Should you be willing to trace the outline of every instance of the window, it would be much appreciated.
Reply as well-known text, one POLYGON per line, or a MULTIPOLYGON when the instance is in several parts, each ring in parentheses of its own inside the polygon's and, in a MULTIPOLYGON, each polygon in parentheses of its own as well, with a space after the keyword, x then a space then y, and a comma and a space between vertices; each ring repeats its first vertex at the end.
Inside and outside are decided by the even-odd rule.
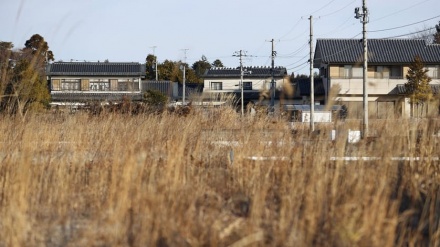
POLYGON ((110 84, 109 80, 99 79, 93 79, 95 80, 90 80, 90 84, 89 85, 90 91, 109 91, 110 89, 110 84))
POLYGON ((390 79, 403 79, 403 71, 402 66, 391 66, 390 69, 390 79))
POLYGON ((211 90, 222 90, 222 82, 211 82, 211 90))
POLYGON ((347 79, 356 78, 362 78, 363 76, 363 68, 358 66, 346 65, 344 65, 339 67, 339 78, 347 79))
POLYGON ((352 70, 352 78, 363 78, 363 67, 353 67, 352 70))
POLYGON ((243 90, 252 90, 252 82, 243 82, 243 90))
POLYGON ((368 71, 368 78, 372 78, 381 79, 383 76, 383 66, 368 66, 367 73, 368 71))
MULTIPOLYGON (((403 66, 368 66, 368 78, 375 78, 380 79, 384 78, 389 79, 403 79, 403 66)), ((334 66, 330 68, 330 77, 345 79, 356 79, 363 78, 363 67, 359 65, 339 65, 339 67, 334 66)), ((428 68, 431 72, 434 77, 431 78, 440 78, 440 69, 437 65, 437 67, 430 67, 428 68)))
POLYGON ((373 78, 377 78, 379 79, 384 78, 384 66, 377 66, 376 69, 375 77, 373 78))
POLYGON ((439 73, 439 66, 429 66, 425 68, 428 69, 427 75, 431 78, 433 79, 437 79, 440 78, 439 73))
POLYGON ((121 91, 138 91, 139 89, 139 80, 137 79, 122 79, 118 80, 118 90, 121 91))
POLYGON ((339 69, 339 77, 342 78, 346 79, 351 78, 351 74, 352 66, 350 65, 343 65, 345 66, 340 66, 339 69))
POLYGON ((369 66, 368 69, 368 76, 372 78, 381 79, 402 79, 402 67, 400 66, 369 66))
POLYGON ((80 79, 62 79, 61 82, 61 90, 64 91, 73 91, 80 90, 80 87, 81 83, 80 79))

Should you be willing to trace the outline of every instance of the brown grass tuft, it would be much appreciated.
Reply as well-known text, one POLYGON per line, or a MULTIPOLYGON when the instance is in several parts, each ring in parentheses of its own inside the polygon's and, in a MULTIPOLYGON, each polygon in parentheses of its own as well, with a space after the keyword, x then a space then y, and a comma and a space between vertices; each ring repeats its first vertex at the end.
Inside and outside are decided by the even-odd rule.
POLYGON ((185 117, 169 113, 145 115, 104 114, 97 116, 79 113, 71 115, 55 114, 30 115, 26 121, 1 116, 0 128, 0 246, 396 246, 423 245, 438 246, 440 241, 439 218, 440 212, 438 131, 440 126, 438 120, 398 121, 372 121, 370 129, 374 136, 356 143, 347 143, 348 129, 360 129, 359 121, 349 120, 319 127, 321 131, 310 136, 306 126, 297 126, 293 132, 284 121, 267 118, 242 118, 230 108, 216 109, 207 112, 195 109, 185 117), (330 141, 330 130, 336 130, 337 140, 330 141), (340 157, 358 157, 358 160, 346 161, 340 157), (367 162, 366 157, 376 158, 367 162))

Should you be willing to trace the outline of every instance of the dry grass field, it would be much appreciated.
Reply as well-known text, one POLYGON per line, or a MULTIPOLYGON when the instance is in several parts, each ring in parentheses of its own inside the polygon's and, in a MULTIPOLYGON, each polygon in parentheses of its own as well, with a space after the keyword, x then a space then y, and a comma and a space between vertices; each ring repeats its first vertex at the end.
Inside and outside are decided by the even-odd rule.
POLYGON ((107 114, 92 116, 85 113, 28 115, 25 120, 2 116, 0 120, 0 246, 247 246, 440 246, 439 138, 437 134, 440 122, 431 119, 409 121, 403 120, 371 121, 370 131, 374 137, 352 144, 347 142, 347 129, 360 129, 360 123, 348 121, 327 126, 318 126, 320 134, 309 134, 306 127, 292 131, 283 119, 242 118, 231 109, 222 109, 207 113, 196 110, 184 117, 169 113, 145 115, 107 114), (330 129, 337 129, 337 139, 330 142, 330 129), (350 161, 339 157, 359 157, 350 161))

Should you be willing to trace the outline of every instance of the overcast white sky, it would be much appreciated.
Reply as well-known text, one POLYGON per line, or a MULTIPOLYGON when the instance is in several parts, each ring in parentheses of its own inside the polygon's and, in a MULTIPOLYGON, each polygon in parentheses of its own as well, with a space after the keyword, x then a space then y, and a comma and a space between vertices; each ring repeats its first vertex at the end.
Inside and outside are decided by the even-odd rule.
MULTIPOLYGON (((291 72, 308 74, 309 32, 309 16, 314 15, 314 44, 317 38, 362 38, 362 25, 354 16, 354 8, 362 6, 362 0, 313 0, 303 1, 281 0, 225 0, 221 1, 207 0, 25 0, 0 0, 0 41, 13 42, 15 48, 22 48, 26 40, 34 34, 41 34, 48 43, 55 56, 55 60, 72 61, 103 61, 107 59, 112 62, 144 62, 147 55, 153 53, 153 45, 159 62, 168 59, 176 61, 185 59, 183 49, 187 49, 187 61, 190 65, 205 55, 210 62, 220 58, 227 67, 239 67, 239 59, 233 56, 235 51, 244 50, 249 56, 244 61, 244 66, 270 66, 271 44, 269 40, 274 39, 277 56, 275 62, 275 66, 284 66, 291 72)), ((440 22, 440 0, 366 0, 370 15, 370 22, 366 28, 370 31, 397 28, 392 30, 368 33, 368 38, 383 38, 403 35, 434 26, 440 22)))

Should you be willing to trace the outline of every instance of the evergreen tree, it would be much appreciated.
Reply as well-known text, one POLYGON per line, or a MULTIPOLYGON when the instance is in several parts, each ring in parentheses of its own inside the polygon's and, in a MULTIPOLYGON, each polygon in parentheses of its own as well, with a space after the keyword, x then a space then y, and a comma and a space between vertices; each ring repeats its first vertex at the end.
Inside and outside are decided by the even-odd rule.
POLYGON ((203 55, 201 59, 202 60, 196 61, 197 62, 193 63, 192 68, 194 71, 197 78, 197 82, 201 83, 203 80, 202 78, 205 72, 213 66, 207 61, 207 58, 203 55))
POLYGON ((192 69, 189 65, 185 63, 179 62, 178 65, 179 71, 177 71, 176 78, 175 80, 178 82, 183 83, 183 72, 182 67, 185 67, 185 82, 188 83, 200 83, 200 79, 197 75, 194 69, 192 69))
MULTIPOLYGON (((53 60, 53 53, 49 50, 49 46, 42 36, 36 34, 26 41, 25 46, 22 50, 16 51, 11 51, 10 59, 13 65, 2 68, 2 79, 1 92, 4 96, 1 101, 0 110, 10 113, 17 114, 24 117, 29 110, 45 109, 49 104, 50 100, 50 94, 48 84, 46 78, 46 65, 48 61, 53 60)), ((9 50, 13 47, 12 44, 2 43, 2 50, 9 50)))
POLYGON ((220 61, 222 60, 216 59, 212 64, 213 67, 224 67, 223 63, 220 61))
POLYGON ((163 63, 159 64, 158 65, 159 80, 175 81, 177 77, 178 69, 177 63, 171 60, 165 60, 163 63))
POLYGON ((420 105, 423 107, 424 103, 432 97, 432 90, 429 84, 431 78, 427 74, 428 70, 424 66, 424 64, 420 56, 416 56, 413 62, 410 66, 408 72, 406 76, 407 82, 405 85, 406 92, 409 97, 412 110, 414 117, 414 107, 420 105))
POLYGON ((26 41, 24 50, 29 50, 31 51, 33 55, 38 55, 44 57, 46 62, 53 61, 54 61, 54 56, 52 52, 49 48, 48 44, 41 35, 37 34, 34 34, 30 39, 26 41))
POLYGON ((159 91, 155 90, 148 90, 144 93, 143 98, 144 103, 145 103, 151 106, 156 106, 165 105, 168 100, 168 97, 159 91))
POLYGON ((150 80, 154 80, 156 76, 154 75, 156 75, 155 66, 156 68, 155 64, 157 61, 157 57, 151 54, 148 54, 146 60, 146 78, 150 80))
POLYGON ((1 96, 4 92, 7 84, 8 83, 13 65, 13 50, 12 52, 13 44, 10 42, 6 42, 0 41, 0 94, 1 96))

